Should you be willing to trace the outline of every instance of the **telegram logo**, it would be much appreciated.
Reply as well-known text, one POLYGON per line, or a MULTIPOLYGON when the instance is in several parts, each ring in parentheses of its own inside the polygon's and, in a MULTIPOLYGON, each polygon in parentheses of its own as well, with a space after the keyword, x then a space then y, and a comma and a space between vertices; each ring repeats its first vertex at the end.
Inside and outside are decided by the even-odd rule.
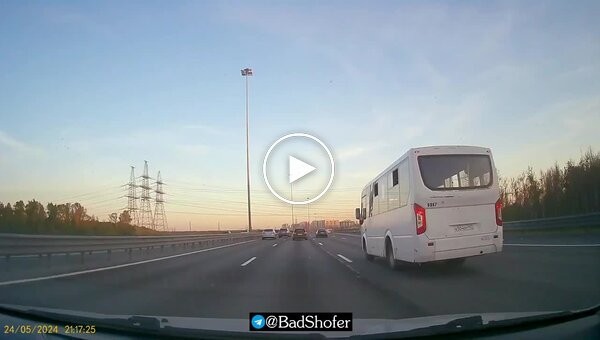
POLYGON ((296 205, 312 203, 322 197, 331 186, 334 176, 334 161, 331 153, 327 146, 319 139, 309 134, 303 133, 293 133, 281 137, 271 145, 266 154, 263 163, 263 174, 266 185, 274 196, 287 203, 296 205))
POLYGON ((263 316, 261 315, 256 315, 252 318, 251 322, 252 326, 256 329, 261 329, 263 328, 265 324, 265 320, 263 316))

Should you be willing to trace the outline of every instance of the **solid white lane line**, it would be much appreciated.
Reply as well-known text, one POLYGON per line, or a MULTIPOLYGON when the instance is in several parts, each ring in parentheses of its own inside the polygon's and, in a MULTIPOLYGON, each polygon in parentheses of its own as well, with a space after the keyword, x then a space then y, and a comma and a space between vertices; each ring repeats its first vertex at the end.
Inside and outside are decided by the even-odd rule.
POLYGON ((600 247, 600 244, 519 244, 515 244, 505 243, 504 246, 512 246, 533 247, 600 247))
MULTIPOLYGON (((51 257, 60 256, 68 256, 66 255, 72 256, 76 256, 81 252, 72 252, 68 254, 66 253, 52 253, 51 257)), ((41 256, 36 254, 34 255, 16 255, 10 256, 11 259, 16 258, 34 258, 39 257, 41 256)), ((92 251, 92 254, 106 254, 107 252, 103 250, 104 251, 92 251)), ((119 252, 124 252, 127 250, 125 249, 120 249, 118 250, 113 250, 114 253, 119 252)), ((46 254, 42 254, 41 258, 42 257, 46 257, 46 254)), ((88 251, 84 253, 88 254, 88 251)))
POLYGON ((324 245, 320 242, 317 243, 322 246, 324 245))
POLYGON ((340 239, 344 240, 347 238, 343 237, 340 239))
POLYGON ((274 247, 275 247, 279 244, 276 243, 271 246, 274 247))
POLYGON ((243 267, 247 265, 256 259, 256 257, 253 257, 251 258, 245 262, 240 265, 243 267))
POLYGON ((26 279, 22 279, 9 281, 0 282, 0 286, 6 286, 16 284, 48 280, 58 278, 68 277, 103 271, 133 266, 143 264, 171 259, 195 254, 219 249, 247 243, 257 241, 255 240, 250 240, 237 243, 199 250, 181 254, 167 256, 159 258, 140 261, 136 262, 117 265, 73 272, 26 279))
POLYGON ((352 260, 351 260, 344 256, 340 254, 337 254, 337 256, 350 263, 352 263, 352 260))

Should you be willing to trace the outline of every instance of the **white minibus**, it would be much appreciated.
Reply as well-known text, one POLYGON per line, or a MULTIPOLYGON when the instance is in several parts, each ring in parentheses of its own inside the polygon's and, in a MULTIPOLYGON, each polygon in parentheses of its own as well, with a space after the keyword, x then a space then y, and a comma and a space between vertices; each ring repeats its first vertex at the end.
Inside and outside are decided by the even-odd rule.
POLYGON ((498 178, 491 152, 489 148, 470 146, 431 146, 411 149, 364 187, 361 194, 360 208, 356 208, 356 217, 361 225, 361 236, 362 248, 367 259, 371 261, 375 257, 384 257, 391 268, 397 267, 399 261, 422 263, 441 260, 454 264, 462 264, 467 257, 500 252, 503 246, 502 207, 499 191, 498 178))

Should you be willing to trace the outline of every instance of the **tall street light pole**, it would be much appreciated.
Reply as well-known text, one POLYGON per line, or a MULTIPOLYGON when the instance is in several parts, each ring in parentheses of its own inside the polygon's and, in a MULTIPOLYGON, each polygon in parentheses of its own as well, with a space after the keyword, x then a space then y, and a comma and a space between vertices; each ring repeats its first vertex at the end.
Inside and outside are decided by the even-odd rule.
MULTIPOLYGON (((310 221, 310 203, 308 203, 307 206, 307 230, 311 230, 310 221)), ((308 197, 305 199, 310 200, 310 198, 308 197)))
POLYGON ((245 77, 245 81, 246 107, 246 159, 247 181, 247 194, 248 216, 248 232, 252 231, 251 212, 250 187, 250 177, 249 172, 250 168, 249 163, 249 100, 248 77, 253 75, 253 72, 251 68, 246 68, 241 70, 241 75, 245 77))
MULTIPOLYGON (((291 204, 291 224, 291 228, 293 228, 295 223, 294 222, 294 204, 291 204)), ((293 200, 293 183, 290 183, 290 200, 294 201, 293 200)))

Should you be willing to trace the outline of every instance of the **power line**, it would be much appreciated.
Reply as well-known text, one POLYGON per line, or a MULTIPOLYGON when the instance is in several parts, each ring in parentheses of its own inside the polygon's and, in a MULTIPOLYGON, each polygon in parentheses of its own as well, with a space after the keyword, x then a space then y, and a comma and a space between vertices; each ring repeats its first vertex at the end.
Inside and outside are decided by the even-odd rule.
POLYGON ((114 192, 121 191, 123 186, 110 185, 110 187, 107 187, 93 191, 81 194, 77 194, 68 196, 64 196, 60 198, 55 200, 57 203, 60 202, 73 200, 92 197, 109 195, 114 192))

